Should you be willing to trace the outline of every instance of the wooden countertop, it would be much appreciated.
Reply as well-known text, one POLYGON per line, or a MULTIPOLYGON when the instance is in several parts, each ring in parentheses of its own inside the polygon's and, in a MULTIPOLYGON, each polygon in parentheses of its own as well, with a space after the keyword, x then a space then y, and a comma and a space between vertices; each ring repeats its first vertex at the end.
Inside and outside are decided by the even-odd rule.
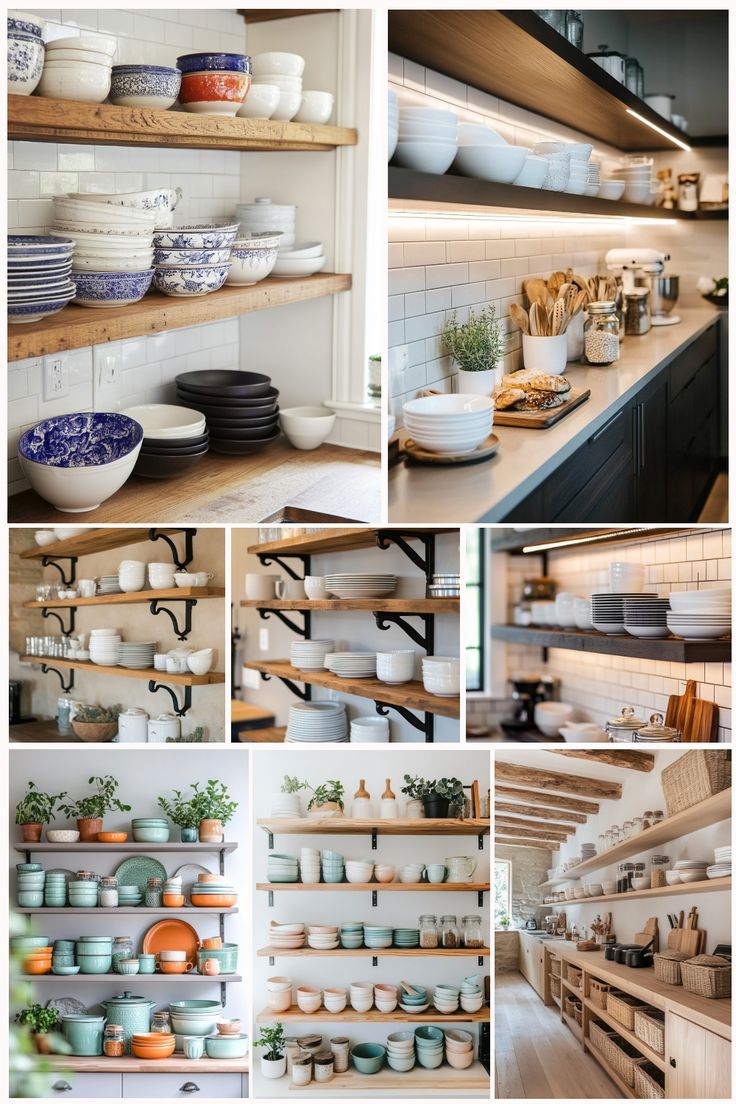
POLYGON ((680 986, 674 986, 659 981, 654 977, 654 968, 636 969, 605 960, 603 951, 595 952, 578 952, 575 945, 565 940, 543 940, 545 949, 600 979, 613 984, 656 1007, 679 1015, 727 1039, 731 1039, 731 999, 708 999, 686 991, 680 986))
POLYGON ((53 1056, 45 1060, 53 1067, 52 1072, 103 1073, 179 1073, 183 1074, 228 1073, 248 1074, 250 1066, 249 1058, 233 1059, 213 1059, 205 1057, 201 1059, 189 1059, 173 1056, 167 1059, 146 1060, 131 1056, 122 1058, 61 1056, 53 1056))
POLYGON ((258 720, 273 721, 273 711, 259 707, 250 703, 237 700, 231 700, 231 723, 245 723, 258 720))
POLYGON ((8 732, 10 743, 82 743, 84 742, 71 731, 66 735, 60 734, 55 720, 34 720, 23 724, 11 725, 8 732))

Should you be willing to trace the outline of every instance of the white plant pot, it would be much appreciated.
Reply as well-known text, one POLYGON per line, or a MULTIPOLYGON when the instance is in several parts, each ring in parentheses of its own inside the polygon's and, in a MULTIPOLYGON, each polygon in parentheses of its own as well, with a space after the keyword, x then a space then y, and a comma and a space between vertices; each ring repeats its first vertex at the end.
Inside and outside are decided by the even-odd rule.
POLYGON ((286 1072, 286 1055, 275 1061, 270 1061, 263 1055, 261 1055, 261 1072, 264 1077, 268 1079, 280 1079, 286 1072))
POLYGON ((407 801, 406 816, 409 819, 423 819, 425 815, 423 802, 418 799, 411 799, 407 801))
POLYGON ((580 361, 583 354, 584 348, 584 329, 585 313, 581 311, 573 317, 569 323, 565 334, 567 350, 567 363, 580 361))
POLYGON ((457 392, 463 394, 469 394, 485 396, 490 396, 494 388, 496 380, 496 369, 472 372, 457 370, 457 392))
POLYGON ((278 812, 273 815, 286 816, 292 816, 295 818, 299 818, 301 814, 300 809, 300 796, 298 793, 290 794, 279 793, 274 800, 273 810, 278 812))
POLYGON ((534 337, 523 333, 522 338, 522 346, 524 367, 533 371, 554 375, 563 374, 567 361, 567 335, 563 334, 551 337, 534 337))

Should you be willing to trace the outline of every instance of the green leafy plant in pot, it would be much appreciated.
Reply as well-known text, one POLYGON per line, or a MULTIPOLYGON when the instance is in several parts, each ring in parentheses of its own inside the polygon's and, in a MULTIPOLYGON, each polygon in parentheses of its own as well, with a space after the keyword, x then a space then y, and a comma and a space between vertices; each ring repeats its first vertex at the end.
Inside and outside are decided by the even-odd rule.
POLYGON ((95 791, 70 803, 59 804, 59 810, 70 820, 76 820, 81 842, 94 842, 103 828, 104 814, 113 810, 127 812, 131 811, 131 806, 122 802, 115 796, 119 783, 112 775, 105 776, 93 776, 88 779, 88 786, 95 786, 95 791))
POLYGON ((425 818, 443 819, 460 814, 464 807, 464 792, 462 782, 455 778, 444 778, 437 780, 427 780, 416 776, 404 775, 404 784, 401 792, 405 794, 412 800, 420 800, 423 805, 425 818))
POLYGON ((204 790, 200 790, 198 782, 192 785, 194 795, 192 802, 197 820, 199 841, 204 842, 222 842, 224 838, 224 827, 232 818, 239 804, 231 799, 226 785, 222 781, 209 779, 204 790))
POLYGON ((165 796, 159 796, 158 805, 172 822, 179 827, 181 842, 197 842, 199 834, 199 824, 200 820, 199 809, 194 795, 188 798, 185 797, 183 791, 174 790, 172 799, 168 800, 165 796))
POLYGON ((308 783, 299 779, 295 776, 284 775, 280 790, 280 796, 277 802, 279 815, 283 816, 287 812, 297 818, 301 816, 300 791, 311 789, 308 783))
POLYGON ((505 348, 501 325, 496 316, 495 306, 490 305, 481 309, 477 314, 470 307, 466 323, 458 323, 456 311, 452 313, 443 330, 442 339, 445 349, 451 356, 458 370, 457 385, 458 392, 467 394, 490 395, 497 381, 497 371, 498 363, 504 354, 505 348))
POLYGON ((108 742, 118 735, 118 719, 123 707, 119 704, 106 708, 96 704, 82 706, 77 709, 71 722, 72 731, 84 742, 108 742))
POLYGON ((510 924, 510 918, 504 914, 498 919, 499 927, 505 931, 509 930, 510 924))
POLYGON ((344 786, 339 780, 328 780, 312 790, 312 797, 309 802, 307 810, 308 816, 315 817, 339 817, 344 815, 344 786))
POLYGON ((38 790, 34 782, 29 781, 27 793, 16 806, 16 812, 15 823, 21 826, 23 842, 40 842, 44 825, 48 825, 52 820, 57 803, 64 799, 66 794, 49 795, 38 790))
POLYGON ((272 1026, 260 1028, 259 1036, 254 1042, 254 1046, 265 1048, 261 1056, 261 1071, 264 1077, 271 1079, 277 1079, 283 1076, 286 1071, 285 1039, 283 1026, 280 1022, 272 1026))
POLYGON ((60 1019, 58 1011, 53 1008, 46 1008, 37 1003, 19 1011, 15 1017, 15 1022, 29 1029, 36 1049, 39 1054, 50 1054, 52 1049, 49 1035, 57 1025, 60 1019))

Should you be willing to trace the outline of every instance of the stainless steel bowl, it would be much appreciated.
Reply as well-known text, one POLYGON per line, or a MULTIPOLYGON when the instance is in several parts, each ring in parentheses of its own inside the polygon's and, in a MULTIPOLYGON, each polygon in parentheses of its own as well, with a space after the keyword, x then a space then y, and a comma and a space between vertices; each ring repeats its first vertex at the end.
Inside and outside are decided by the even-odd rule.
POLYGON ((679 294, 679 276, 650 276, 649 280, 650 292, 650 306, 653 315, 665 315, 670 313, 677 302, 679 294))

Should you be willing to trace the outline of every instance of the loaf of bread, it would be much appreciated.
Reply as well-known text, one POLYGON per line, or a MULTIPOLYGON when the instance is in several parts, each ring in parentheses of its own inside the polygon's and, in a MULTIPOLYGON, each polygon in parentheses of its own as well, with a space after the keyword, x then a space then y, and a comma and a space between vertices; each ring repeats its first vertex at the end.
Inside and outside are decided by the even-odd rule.
POLYGON ((563 394, 542 390, 526 390, 523 400, 516 405, 515 409, 519 411, 531 411, 551 409, 560 406, 566 401, 563 394))
POLYGON ((504 410, 508 409, 525 398, 526 393, 522 388, 510 387, 504 387, 494 395, 494 405, 496 410, 504 410))
POLYGON ((572 387, 567 377, 548 374, 527 369, 503 376, 502 383, 502 388, 520 388, 526 391, 544 391, 562 394, 568 392, 572 387))

